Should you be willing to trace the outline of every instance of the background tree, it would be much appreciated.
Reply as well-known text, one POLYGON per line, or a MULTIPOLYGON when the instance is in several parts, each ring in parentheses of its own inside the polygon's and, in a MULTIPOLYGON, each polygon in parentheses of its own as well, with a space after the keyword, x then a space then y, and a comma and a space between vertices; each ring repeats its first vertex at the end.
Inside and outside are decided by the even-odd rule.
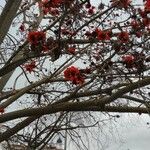
POLYGON ((70 139, 76 143, 79 148, 86 148, 88 141, 84 142, 88 130, 90 133, 90 128, 95 127, 99 128, 103 121, 103 114, 111 120, 119 117, 119 115, 112 115, 112 113, 135 113, 140 114, 144 113, 148 114, 150 97, 149 88, 150 81, 149 70, 150 54, 149 50, 150 20, 150 0, 145 1, 137 4, 130 0, 113 0, 107 3, 100 3, 98 7, 92 5, 89 0, 16 0, 8 0, 2 10, 0 18, 0 42, 1 46, 0 57, 1 64, 0 75, 0 88, 1 92, 0 99, 0 123, 6 126, 6 130, 2 131, 0 137, 0 141, 6 141, 9 143, 18 142, 26 144, 30 148, 37 149, 41 149, 58 135, 64 137, 67 133, 70 139), (101 113, 102 118, 98 118, 101 113))

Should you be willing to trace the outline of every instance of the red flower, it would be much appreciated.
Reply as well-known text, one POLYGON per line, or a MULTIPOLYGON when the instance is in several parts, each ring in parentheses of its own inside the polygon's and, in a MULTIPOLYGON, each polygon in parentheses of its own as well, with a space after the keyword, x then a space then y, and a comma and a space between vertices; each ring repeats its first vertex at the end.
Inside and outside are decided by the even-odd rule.
POLYGON ((138 11, 142 18, 145 18, 147 16, 146 12, 139 8, 138 11))
POLYGON ((88 9, 88 13, 89 15, 93 15, 94 14, 94 10, 95 9, 92 8, 88 9))
POLYGON ((49 10, 48 8, 43 8, 43 11, 44 15, 48 15, 46 14, 50 11, 49 10))
POLYGON ((123 56, 122 59, 123 61, 129 63, 134 61, 135 60, 134 56, 130 55, 125 55, 127 56, 123 56))
POLYGON ((131 23, 131 25, 134 30, 139 28, 140 26, 139 22, 135 21, 137 20, 132 20, 131 23))
POLYGON ((69 52, 69 53, 74 55, 75 53, 75 48, 73 47, 69 47, 67 51, 69 52))
POLYGON ((135 34, 139 39, 142 35, 142 32, 140 31, 136 32, 135 34))
POLYGON ((144 10, 147 12, 150 12, 150 0, 147 0, 144 6, 145 6, 144 10))
POLYGON ((24 66, 27 72, 28 71, 30 73, 35 70, 33 69, 36 68, 36 63, 37 62, 33 61, 32 62, 24 65, 24 66))
POLYGON ((63 0, 53 0, 47 1, 49 0, 43 0, 42 2, 42 6, 45 8, 50 8, 51 7, 55 8, 60 6, 63 2, 63 0))
POLYGON ((0 113, 4 113, 5 112, 4 108, 0 108, 0 113))
POLYGON ((143 18, 143 20, 142 21, 144 26, 149 27, 150 25, 150 19, 148 18, 143 18))
POLYGON ((68 68, 64 71, 64 76, 66 80, 72 81, 73 84, 83 84, 84 82, 84 78, 83 78, 81 73, 79 69, 73 66, 72 66, 68 68))
POLYGON ((84 6, 88 9, 91 7, 91 4, 89 3, 84 6))
POLYGON ((52 3, 53 7, 58 7, 62 4, 63 0, 52 0, 52 3))
POLYGON ((64 74, 65 78, 69 80, 73 77, 79 74, 80 74, 80 73, 79 69, 73 66, 72 66, 68 68, 64 71, 64 74))
POLYGON ((30 33, 29 31, 28 37, 29 38, 27 38, 30 43, 34 45, 36 45, 40 43, 41 41, 42 43, 45 42, 46 38, 46 34, 44 32, 40 31, 31 31, 30 33))
POLYGON ((60 15, 59 14, 59 13, 58 9, 52 8, 54 9, 50 9, 49 13, 54 16, 60 15))
POLYGON ((129 36, 128 32, 121 31, 123 32, 119 33, 118 37, 121 42, 126 43, 129 41, 129 36))
POLYGON ((103 31, 100 29, 96 29, 95 31, 97 35, 98 40, 110 40, 110 37, 109 32, 105 31, 103 31))
POLYGON ((126 55, 122 57, 122 60, 124 64, 126 64, 127 69, 128 68, 132 68, 134 64, 135 60, 135 57, 132 55, 126 55))

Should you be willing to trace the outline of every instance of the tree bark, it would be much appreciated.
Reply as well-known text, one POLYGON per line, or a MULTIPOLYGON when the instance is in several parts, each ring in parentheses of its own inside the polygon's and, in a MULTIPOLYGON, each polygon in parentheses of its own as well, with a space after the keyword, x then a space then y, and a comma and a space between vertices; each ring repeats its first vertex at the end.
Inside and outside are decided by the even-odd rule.
MULTIPOLYGON (((21 3, 21 0, 8 0, 0 16, 0 45, 1 45, 4 39, 8 32, 14 18, 18 10, 21 3)), ((4 77, 0 79, 0 92, 2 91, 7 82, 11 76, 13 72, 9 72, 11 73, 5 75, 4 77)))
POLYGON ((5 6, 3 11, 2 12, 0 16, 0 45, 1 45, 6 35, 7 34, 13 20, 17 12, 17 10, 18 10, 21 3, 21 0, 8 0, 8 1, 5 6))

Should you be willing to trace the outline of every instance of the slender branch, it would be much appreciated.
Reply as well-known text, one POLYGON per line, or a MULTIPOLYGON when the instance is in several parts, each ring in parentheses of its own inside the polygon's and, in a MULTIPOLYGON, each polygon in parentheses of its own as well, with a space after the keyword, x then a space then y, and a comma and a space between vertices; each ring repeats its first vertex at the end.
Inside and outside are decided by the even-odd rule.
POLYGON ((12 128, 7 129, 7 131, 4 131, 6 132, 0 134, 0 142, 1 142, 9 138, 16 133, 28 125, 36 119, 38 117, 30 117, 26 119, 19 123, 15 126, 12 128))

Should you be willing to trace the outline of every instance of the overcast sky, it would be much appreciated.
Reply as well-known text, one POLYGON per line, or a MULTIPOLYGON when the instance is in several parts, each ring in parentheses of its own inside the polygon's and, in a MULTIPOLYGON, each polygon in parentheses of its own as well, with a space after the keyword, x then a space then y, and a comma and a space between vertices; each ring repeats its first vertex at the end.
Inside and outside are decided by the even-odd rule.
MULTIPOLYGON (((108 148, 104 149, 107 150, 150 150, 150 125, 147 125, 147 122, 150 122, 150 116, 148 115, 140 115, 142 116, 136 115, 132 115, 130 116, 126 115, 122 115, 119 121, 117 129, 118 139, 115 137, 110 144, 108 148)), ((109 2, 109 0, 91 0, 91 1, 94 5, 98 5, 101 1, 104 2, 109 2)), ((133 0, 134 3, 139 2, 137 3, 141 3, 144 1, 142 0, 133 0)), ((95 150, 95 148, 91 149, 89 150, 95 150)))

